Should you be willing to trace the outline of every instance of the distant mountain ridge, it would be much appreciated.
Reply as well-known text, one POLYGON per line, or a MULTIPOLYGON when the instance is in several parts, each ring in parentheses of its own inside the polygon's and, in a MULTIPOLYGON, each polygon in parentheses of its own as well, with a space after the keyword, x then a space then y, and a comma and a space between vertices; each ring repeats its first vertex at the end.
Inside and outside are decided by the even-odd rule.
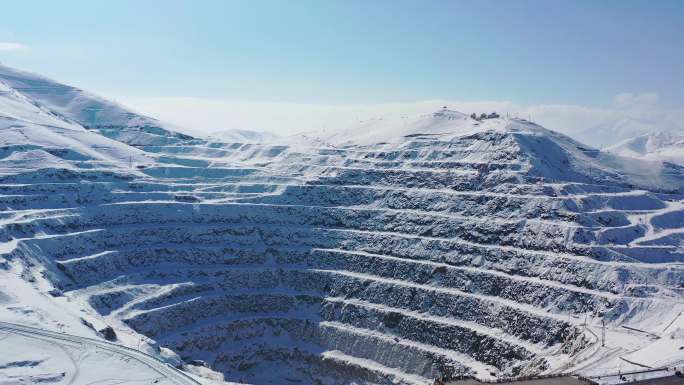
POLYGON ((273 143, 282 137, 269 132, 240 129, 230 129, 228 130, 215 131, 207 135, 208 140, 217 139, 224 142, 247 143, 257 144, 268 143, 273 143))
POLYGON ((617 155, 655 161, 667 161, 677 163, 684 166, 684 134, 664 131, 653 131, 626 140, 606 148, 606 151, 617 155))

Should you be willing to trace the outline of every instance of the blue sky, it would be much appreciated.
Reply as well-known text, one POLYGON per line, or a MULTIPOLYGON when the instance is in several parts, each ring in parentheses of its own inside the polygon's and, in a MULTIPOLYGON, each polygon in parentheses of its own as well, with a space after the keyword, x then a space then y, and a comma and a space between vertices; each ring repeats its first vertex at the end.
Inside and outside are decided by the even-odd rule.
POLYGON ((517 106, 569 105, 603 109, 615 108, 616 96, 626 93, 655 95, 659 108, 679 110, 684 106, 684 1, 379 1, 207 1, 20 1, 5 2, 0 18, 0 62, 36 72, 101 94, 132 102, 147 111, 146 103, 163 98, 191 98, 196 100, 338 105, 371 105, 387 103, 410 103, 430 100, 471 102, 492 101, 513 103, 517 106))

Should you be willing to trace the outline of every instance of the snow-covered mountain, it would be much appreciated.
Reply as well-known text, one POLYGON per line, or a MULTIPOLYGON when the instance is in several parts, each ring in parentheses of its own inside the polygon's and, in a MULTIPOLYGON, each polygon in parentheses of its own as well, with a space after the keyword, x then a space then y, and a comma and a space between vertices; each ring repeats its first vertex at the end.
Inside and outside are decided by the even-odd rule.
POLYGON ((607 148, 606 151, 621 156, 656 161, 668 161, 684 165, 684 135, 671 132, 661 131, 654 131, 621 142, 607 148))
POLYGON ((229 130, 217 131, 209 134, 208 139, 231 143, 251 143, 256 144, 277 142, 280 138, 279 136, 269 132, 238 129, 233 129, 229 130))
POLYGON ((12 88, 0 79, 0 129, 2 133, 0 137, 2 164, 6 167, 28 167, 32 161, 42 168, 52 163, 56 167, 71 167, 67 160, 86 160, 106 162, 112 167, 117 162, 134 158, 138 162, 144 162, 147 158, 146 153, 88 130, 77 123, 59 114, 12 88))
POLYGON ((283 139, 281 143, 230 143, 186 137, 149 118, 141 117, 89 94, 33 75, 3 68, 0 161, 0 284, 0 320, 93 336, 110 325, 122 343, 135 347, 143 334, 150 352, 171 360, 179 354, 188 370, 229 380, 263 384, 302 383, 428 384, 435 378, 468 375, 487 378, 573 371, 589 375, 648 366, 681 365, 684 335, 684 168, 673 164, 648 162, 596 150, 525 120, 496 118, 477 121, 455 111, 443 110, 413 119, 374 120, 332 135, 307 134, 283 139), (79 107, 94 103, 113 110, 89 120, 79 107), (602 323, 606 322, 606 346, 601 346, 602 323))
POLYGON ((128 110, 116 103, 106 100, 74 87, 68 86, 38 75, 17 70, 0 64, 0 83, 26 98, 35 106, 71 124, 77 124, 85 128, 98 132, 104 136, 133 145, 170 144, 193 138, 166 128, 163 124, 155 119, 144 116, 128 110))

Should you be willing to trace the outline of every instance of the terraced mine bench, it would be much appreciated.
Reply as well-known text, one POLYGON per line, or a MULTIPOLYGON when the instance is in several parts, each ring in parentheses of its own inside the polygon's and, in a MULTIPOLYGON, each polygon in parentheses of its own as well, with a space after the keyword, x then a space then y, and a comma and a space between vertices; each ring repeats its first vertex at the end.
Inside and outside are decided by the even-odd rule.
MULTIPOLYGON (((426 385, 433 378, 513 378, 538 373, 588 371, 600 360, 620 360, 619 353, 677 338, 684 310, 684 224, 684 168, 671 164, 639 163, 591 149, 567 137, 521 119, 489 119, 480 122, 452 110, 378 127, 367 126, 347 139, 301 137, 290 144, 221 143, 194 138, 165 129, 162 123, 47 79, 0 67, 0 79, 12 92, 0 95, 0 100, 31 121, 0 118, 0 278, 19 276, 37 290, 61 294, 51 299, 73 314, 88 316, 114 328, 118 335, 144 336, 188 362, 205 362, 227 380, 272 385, 291 379, 301 385, 353 383, 380 385, 426 385), (659 334, 659 341, 621 325, 659 334), (89 111, 99 110, 96 121, 89 111)), ((520 384, 586 384, 571 377, 549 377, 520 384)))

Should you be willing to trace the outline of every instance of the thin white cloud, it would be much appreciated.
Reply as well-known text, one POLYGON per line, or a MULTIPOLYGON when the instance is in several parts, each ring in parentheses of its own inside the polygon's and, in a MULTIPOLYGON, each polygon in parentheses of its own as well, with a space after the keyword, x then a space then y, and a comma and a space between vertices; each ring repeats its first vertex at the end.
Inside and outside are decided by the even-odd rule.
POLYGON ((0 52, 16 51, 20 51, 25 50, 28 48, 26 45, 20 43, 6 42, 0 42, 0 52))
POLYGON ((337 104, 314 104, 244 101, 195 98, 122 98, 124 103, 144 113, 187 129, 190 133, 200 134, 229 129, 247 129, 273 132, 282 135, 306 131, 331 131, 354 127, 359 120, 381 117, 387 118, 418 115, 432 112, 444 106, 467 113, 495 112, 528 118, 550 129, 561 132, 589 145, 603 147, 648 131, 658 130, 684 132, 684 110, 665 109, 658 106, 658 95, 653 93, 627 93, 616 96, 612 107, 598 108, 573 105, 523 105, 505 101, 474 101, 432 100, 415 102, 353 105, 337 104))
POLYGON ((655 105, 658 101, 658 94, 653 92, 646 92, 642 93, 623 93, 619 94, 615 97, 615 101, 618 106, 626 107, 651 105, 655 105))

